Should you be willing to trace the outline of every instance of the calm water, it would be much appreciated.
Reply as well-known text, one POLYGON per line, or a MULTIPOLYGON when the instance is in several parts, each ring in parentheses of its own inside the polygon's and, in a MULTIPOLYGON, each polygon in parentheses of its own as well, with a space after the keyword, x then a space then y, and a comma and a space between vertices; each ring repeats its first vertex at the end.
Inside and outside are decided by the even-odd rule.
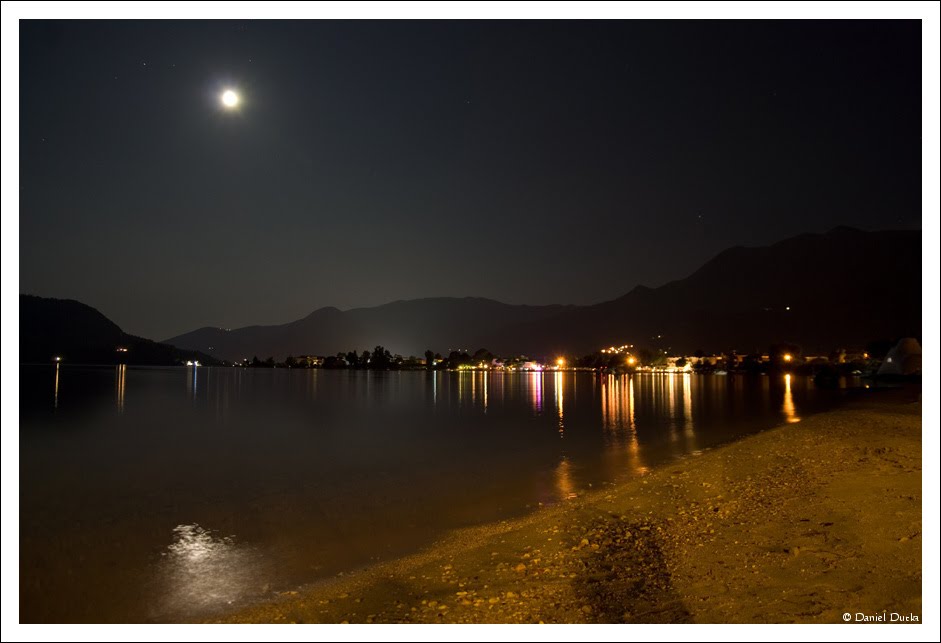
POLYGON ((317 579, 419 549, 449 529, 521 514, 544 504, 563 502, 603 483, 641 474, 661 463, 834 406, 841 392, 817 390, 807 378, 642 374, 616 377, 585 373, 448 373, 189 368, 158 369, 64 366, 21 367, 20 486, 21 620, 26 622, 113 621, 165 621, 199 619, 317 579))

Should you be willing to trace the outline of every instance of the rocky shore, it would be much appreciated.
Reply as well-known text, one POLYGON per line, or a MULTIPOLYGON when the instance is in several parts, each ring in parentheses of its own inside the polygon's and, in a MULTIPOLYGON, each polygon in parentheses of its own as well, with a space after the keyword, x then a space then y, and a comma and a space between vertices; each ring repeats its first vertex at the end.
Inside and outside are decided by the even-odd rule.
POLYGON ((876 394, 844 409, 813 416, 659 468, 640 479, 607 488, 520 519, 459 531, 421 553, 325 581, 228 615, 223 622, 328 623, 726 623, 841 623, 845 613, 914 615, 921 621, 921 408, 917 392, 876 394))

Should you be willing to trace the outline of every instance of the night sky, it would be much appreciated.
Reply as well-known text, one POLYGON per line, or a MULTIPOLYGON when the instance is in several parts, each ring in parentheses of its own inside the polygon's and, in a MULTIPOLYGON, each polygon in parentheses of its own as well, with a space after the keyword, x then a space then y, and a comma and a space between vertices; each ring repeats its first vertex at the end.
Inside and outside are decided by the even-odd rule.
POLYGON ((638 284, 654 286, 685 276, 726 246, 767 244, 792 235, 848 225, 869 229, 921 228, 921 24, 899 21, 650 22, 277 22, 80 21, 20 23, 20 290, 24 293, 77 299, 97 308, 128 331, 158 340, 205 325, 233 327, 292 321, 321 306, 356 307, 426 296, 485 296, 512 303, 592 303, 620 296, 638 284), (222 110, 219 95, 232 86, 243 99, 237 111, 222 110))

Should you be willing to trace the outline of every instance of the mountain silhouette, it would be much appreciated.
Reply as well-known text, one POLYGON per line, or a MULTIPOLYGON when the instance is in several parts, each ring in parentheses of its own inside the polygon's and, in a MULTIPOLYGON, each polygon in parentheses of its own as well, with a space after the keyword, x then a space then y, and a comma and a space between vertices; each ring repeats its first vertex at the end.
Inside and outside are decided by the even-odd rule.
POLYGON ((119 363, 157 365, 171 365, 193 360, 208 364, 216 362, 212 357, 192 350, 181 350, 171 346, 124 333, 121 328, 97 310, 76 300, 46 298, 21 294, 19 300, 20 340, 20 363, 47 363, 58 357, 71 363, 108 364, 119 363), (124 348, 127 352, 118 352, 118 348, 124 348))
POLYGON ((824 234, 803 234, 766 247, 726 249, 689 276, 654 289, 638 286, 620 298, 588 306, 537 306, 511 305, 484 298, 434 298, 399 301, 379 306, 341 311, 335 308, 319 308, 303 319, 281 325, 253 326, 230 330, 206 327, 164 341, 170 344, 227 359, 308 354, 324 355, 381 344, 396 353, 419 355, 429 348, 437 352, 485 347, 497 354, 527 354, 533 356, 588 353, 609 345, 628 344, 685 353, 696 350, 749 352, 765 350, 772 343, 787 341, 803 345, 805 352, 828 351, 836 347, 861 345, 873 339, 907 336, 921 337, 921 231, 863 231, 840 226, 824 234))
POLYGON ((288 355, 314 354, 323 355, 335 354, 339 351, 370 349, 379 344, 404 355, 421 354, 428 348, 445 353, 453 349, 474 349, 487 334, 498 328, 514 324, 537 323, 563 313, 574 306, 539 306, 509 305, 488 298, 463 298, 431 298, 392 302, 381 306, 343 311, 330 307, 316 310, 305 318, 282 325, 252 326, 230 330, 207 327, 166 340, 167 343, 204 351, 221 358, 238 360, 246 358, 272 356, 281 359, 288 355))
POLYGON ((638 287, 618 299, 568 312, 539 324, 523 324, 501 330, 484 340, 495 346, 518 346, 520 351, 543 355, 558 352, 589 352, 604 346, 628 343, 685 354, 700 348, 715 352, 735 350, 741 353, 765 351, 771 343, 786 341, 801 345, 806 353, 828 351, 836 347, 859 346, 875 338, 921 336, 921 231, 866 232, 840 226, 824 234, 805 234, 762 248, 735 247, 722 252, 689 276, 654 289, 638 287))

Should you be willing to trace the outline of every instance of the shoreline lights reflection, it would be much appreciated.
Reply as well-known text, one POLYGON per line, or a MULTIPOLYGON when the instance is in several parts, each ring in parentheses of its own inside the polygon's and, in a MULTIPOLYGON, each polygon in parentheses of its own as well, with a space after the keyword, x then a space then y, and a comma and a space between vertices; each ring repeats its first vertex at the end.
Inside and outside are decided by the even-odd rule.
POLYGON ((602 378, 601 403, 602 427, 611 443, 619 449, 622 444, 629 456, 629 468, 634 474, 644 475, 650 470, 641 460, 641 450, 636 421, 635 374, 624 374, 622 375, 607 375, 602 378))
POLYGON ((797 414, 793 398, 792 387, 792 378, 791 374, 785 374, 785 389, 782 407, 782 411, 785 417, 786 423, 793 423, 800 422, 800 418, 797 414))
MULTIPOLYGON (((572 463, 564 452, 555 471, 555 481, 559 500, 570 500, 578 497, 572 463)), ((559 439, 565 439, 564 392, 564 377, 563 373, 556 371, 553 377, 554 392, 556 405, 559 439)), ((533 375, 542 376, 540 372, 533 375)), ((565 362, 560 358, 561 365, 565 362)))
POLYGON ((532 405, 536 413, 537 414, 541 413, 543 400, 543 371, 535 371, 529 372, 531 394, 532 396, 532 405))
MULTIPOLYGON (((465 406, 474 407, 480 405, 484 413, 488 411, 489 404, 491 371, 466 369, 457 371, 458 403, 461 407, 465 406)), ((437 372, 433 377, 432 387, 433 401, 437 404, 438 393, 437 388, 437 372)), ((442 380, 447 384, 447 379, 442 380)), ((442 378, 447 376, 443 373, 442 378)))
POLYGON ((116 407, 119 413, 123 413, 125 406, 125 396, 126 368, 126 364, 120 364, 116 366, 116 378, 115 391, 116 407))
POLYGON ((563 455, 555 471, 555 479, 558 496, 561 500, 569 500, 577 498, 578 494, 576 488, 570 460, 563 455))
POLYGON ((188 361, 186 371, 186 381, 187 397, 195 401, 197 397, 198 369, 199 363, 189 363, 188 361))
POLYGON ((687 435, 692 434, 692 413, 691 374, 687 373, 682 374, 683 380, 683 402, 684 424, 684 431, 687 435))
MULTIPOLYGON (((694 412, 693 399, 710 406, 703 398, 703 384, 714 380, 684 372, 607 374, 598 376, 556 370, 509 373, 487 371, 433 372, 427 390, 435 406, 457 393, 458 405, 500 416, 504 413, 503 390, 508 385, 515 388, 522 384, 523 399, 528 399, 531 412, 539 416, 546 409, 552 413, 559 440, 577 436, 581 417, 574 405, 579 378, 586 384, 593 378, 594 386, 600 384, 600 397, 591 396, 601 408, 601 427, 610 446, 629 455, 622 463, 631 472, 643 474, 650 470, 644 461, 649 458, 647 442, 655 443, 662 436, 672 443, 671 451, 676 455, 697 450, 696 417, 709 410, 694 412), (547 399, 547 385, 552 388, 553 399, 547 399), (656 426, 649 424, 652 416, 660 418, 656 426), (638 420, 642 426, 643 439, 638 431, 638 420), (491 391, 491 382, 496 388, 491 391)), ((787 423, 800 422, 794 392, 795 378, 789 374, 784 377, 784 397, 779 410, 787 423)), ((212 382, 198 384, 198 371, 205 370, 204 375, 213 375, 213 369, 197 368, 195 364, 185 369, 187 396, 192 400, 213 394, 206 389, 212 382)), ((118 365, 116 369, 116 404, 119 412, 124 412, 126 365, 118 365)), ((581 462, 577 458, 569 463, 569 470, 581 462)), ((562 457, 573 457, 574 452, 562 457)))

